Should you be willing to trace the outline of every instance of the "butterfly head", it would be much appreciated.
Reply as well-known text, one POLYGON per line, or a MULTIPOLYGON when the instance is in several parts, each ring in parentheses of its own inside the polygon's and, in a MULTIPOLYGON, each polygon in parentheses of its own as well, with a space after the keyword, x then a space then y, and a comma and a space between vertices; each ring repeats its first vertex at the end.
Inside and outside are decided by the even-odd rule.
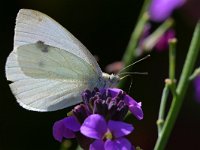
POLYGON ((103 77, 105 81, 104 87, 116 87, 116 86, 119 82, 120 81, 120 77, 118 75, 110 74, 110 75, 106 73, 103 73, 103 77))

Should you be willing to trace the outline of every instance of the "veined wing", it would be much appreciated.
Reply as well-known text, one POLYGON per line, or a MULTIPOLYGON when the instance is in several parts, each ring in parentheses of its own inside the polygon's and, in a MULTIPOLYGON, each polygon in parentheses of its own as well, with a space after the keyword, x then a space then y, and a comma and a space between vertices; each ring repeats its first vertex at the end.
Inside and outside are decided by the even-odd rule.
POLYGON ((61 109, 72 105, 77 103, 81 101, 80 96, 81 92, 85 89, 91 89, 96 86, 99 77, 97 73, 92 69, 92 66, 82 59, 73 54, 59 48, 53 47, 45 44, 39 41, 39 42, 32 44, 23 45, 18 47, 16 51, 12 52, 9 56, 6 65, 6 75, 8 80, 15 81, 10 86, 13 92, 21 106, 28 109, 38 111, 51 111, 61 109))
POLYGON ((89 64, 92 65, 93 70, 98 73, 101 77, 102 73, 101 70, 92 54, 78 41, 73 35, 59 24, 51 18, 44 14, 38 11, 27 9, 21 9, 18 14, 16 19, 16 23, 14 41, 14 50, 20 46, 24 45, 25 44, 30 44, 35 43, 38 41, 43 41, 45 44, 50 45, 54 47, 60 48, 81 58, 89 64))
POLYGON ((53 111, 68 107, 78 103, 81 102, 81 92, 87 87, 84 84, 76 82, 67 82, 53 80, 43 79, 35 79, 27 78, 29 79, 20 80, 16 82, 10 84, 11 89, 13 93, 17 99, 17 102, 23 107, 29 110, 44 112, 47 111, 53 111))

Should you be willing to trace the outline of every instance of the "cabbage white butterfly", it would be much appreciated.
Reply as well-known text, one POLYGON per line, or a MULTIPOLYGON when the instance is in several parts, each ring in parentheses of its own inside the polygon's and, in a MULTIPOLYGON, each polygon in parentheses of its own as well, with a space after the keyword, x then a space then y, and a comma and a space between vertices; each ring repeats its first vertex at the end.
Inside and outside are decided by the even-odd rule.
POLYGON ((12 81, 10 87, 18 102, 21 106, 29 110, 38 111, 55 111, 81 102, 81 94, 83 90, 88 89, 92 90, 95 87, 101 88, 106 87, 114 87, 120 80, 119 76, 113 74, 109 75, 102 72, 94 57, 92 55, 74 36, 55 21, 43 13, 33 10, 25 9, 21 9, 17 15, 16 22, 14 40, 14 46, 13 50, 7 58, 6 67, 5 66, 7 80, 12 81))

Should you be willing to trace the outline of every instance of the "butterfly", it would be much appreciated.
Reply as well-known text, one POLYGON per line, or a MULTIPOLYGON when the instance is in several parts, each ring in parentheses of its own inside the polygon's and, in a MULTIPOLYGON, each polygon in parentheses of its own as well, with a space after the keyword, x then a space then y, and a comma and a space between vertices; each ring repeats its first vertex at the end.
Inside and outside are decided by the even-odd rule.
POLYGON ((19 104, 26 109, 34 111, 38 111, 42 112, 59 110, 76 104, 81 102, 81 94, 85 89, 93 90, 94 87, 100 88, 115 87, 121 78, 118 75, 103 73, 95 59, 85 46, 78 41, 73 35, 58 23, 48 16, 38 11, 27 9, 22 9, 17 14, 14 39, 14 46, 13 50, 8 56, 5 68, 7 80, 11 81, 10 87, 12 92, 15 96, 19 104))

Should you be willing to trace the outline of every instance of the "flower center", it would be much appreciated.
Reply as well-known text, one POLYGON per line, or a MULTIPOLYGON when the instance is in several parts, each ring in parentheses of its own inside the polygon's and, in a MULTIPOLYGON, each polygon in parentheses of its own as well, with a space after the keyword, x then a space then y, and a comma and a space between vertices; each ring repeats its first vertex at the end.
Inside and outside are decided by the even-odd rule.
POLYGON ((104 134, 104 138, 102 139, 112 139, 113 138, 112 134, 109 130, 104 134))

